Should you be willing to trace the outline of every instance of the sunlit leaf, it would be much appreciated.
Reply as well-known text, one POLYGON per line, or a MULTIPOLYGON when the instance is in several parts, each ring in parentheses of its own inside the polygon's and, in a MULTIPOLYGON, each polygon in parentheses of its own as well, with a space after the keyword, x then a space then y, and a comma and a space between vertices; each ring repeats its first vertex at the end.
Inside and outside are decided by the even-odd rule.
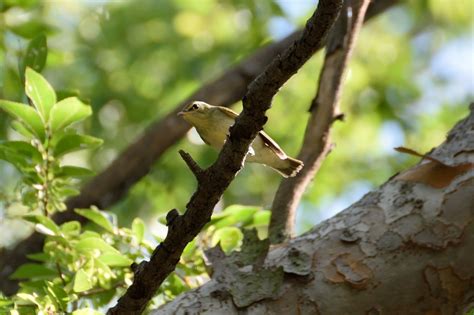
POLYGON ((61 225, 60 229, 65 235, 69 235, 73 236, 75 235, 79 235, 79 234, 81 230, 81 224, 77 221, 70 221, 61 225))
POLYGON ((125 256, 119 253, 105 253, 97 259, 108 266, 115 267, 126 267, 130 266, 133 262, 134 261, 125 256))
POLYGON ((94 250, 98 250, 104 253, 114 253, 119 254, 118 250, 113 247, 105 242, 104 240, 98 237, 87 237, 89 238, 82 239, 75 245, 75 249, 79 251, 87 253, 94 250))
POLYGON ((256 225, 268 225, 270 222, 271 212, 267 210, 263 211, 259 211, 254 214, 253 219, 253 224, 256 225))
POLYGON ((45 232, 42 234, 51 235, 56 235, 60 234, 60 230, 59 227, 53 220, 46 216, 42 215, 26 215, 22 218, 37 225, 41 226, 39 230, 37 231, 41 232, 45 232))
POLYGON ((42 118, 45 125, 48 121, 51 109, 56 102, 56 95, 54 90, 45 78, 40 74, 31 68, 27 68, 25 76, 25 90, 27 95, 31 100, 33 104, 42 118))
POLYGON ((143 239, 145 231, 145 225, 143 221, 139 218, 135 218, 132 223, 132 231, 135 236, 136 237, 138 242, 141 243, 143 239))
POLYGON ((24 124, 23 122, 17 121, 12 121, 11 125, 14 130, 28 139, 34 139, 35 137, 34 133, 27 128, 24 124))
POLYGON ((241 243, 243 239, 243 235, 241 231, 236 227, 224 227, 219 229, 213 234, 212 241, 212 245, 214 246, 220 243, 221 247, 227 253, 238 247, 241 243))
POLYGON ((16 119, 22 122, 29 131, 34 133, 39 139, 44 139, 44 126, 40 116, 32 107, 25 104, 13 102, 5 100, 0 100, 0 108, 4 110, 9 114, 16 119))
POLYGON ((67 304, 70 299, 63 287, 50 281, 49 280, 46 284, 46 288, 49 296, 55 301, 58 306, 59 310, 64 310, 67 308, 67 304))
POLYGON ((108 219, 108 218, 102 211, 94 209, 75 209, 74 211, 82 216, 87 218, 91 221, 108 231, 112 233, 114 233, 114 229, 113 225, 108 219))
POLYGON ((33 304, 40 306, 40 302, 38 300, 38 296, 32 295, 33 294, 23 293, 19 293, 18 292, 17 297, 25 301, 31 302, 33 304))
POLYGON ((74 292, 83 292, 88 290, 92 288, 92 283, 89 276, 87 274, 83 269, 79 269, 76 273, 76 274, 74 278, 74 283, 73 288, 74 292))
POLYGON ((59 140, 54 149, 54 156, 59 157, 70 152, 86 149, 92 149, 100 146, 103 142, 102 140, 91 136, 84 135, 70 134, 66 134, 59 140))
POLYGON ((214 216, 210 224, 215 226, 217 228, 221 228, 227 226, 235 225, 239 224, 243 226, 244 225, 251 223, 254 214, 260 210, 258 207, 247 206, 239 205, 232 205, 225 209, 222 214, 218 214, 220 218, 216 220, 214 216))
POLYGON ((63 129, 73 123, 78 122, 82 120, 91 115, 92 111, 89 106, 81 102, 78 98, 74 97, 63 99, 63 100, 55 104, 51 110, 50 126, 53 132, 63 129))
POLYGON ((80 308, 82 309, 78 309, 72 312, 72 315, 102 315, 104 314, 100 312, 92 309, 90 308, 80 308))

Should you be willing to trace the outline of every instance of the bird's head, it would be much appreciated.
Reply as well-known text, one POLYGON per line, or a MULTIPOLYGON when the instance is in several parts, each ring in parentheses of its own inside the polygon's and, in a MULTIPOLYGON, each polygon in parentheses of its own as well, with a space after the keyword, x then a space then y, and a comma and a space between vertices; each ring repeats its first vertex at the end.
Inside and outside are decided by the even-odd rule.
POLYGON ((195 101, 185 107, 182 111, 178 113, 178 116, 180 116, 187 121, 192 124, 194 124, 200 121, 202 121, 207 120, 212 107, 214 107, 204 102, 200 101, 195 101))

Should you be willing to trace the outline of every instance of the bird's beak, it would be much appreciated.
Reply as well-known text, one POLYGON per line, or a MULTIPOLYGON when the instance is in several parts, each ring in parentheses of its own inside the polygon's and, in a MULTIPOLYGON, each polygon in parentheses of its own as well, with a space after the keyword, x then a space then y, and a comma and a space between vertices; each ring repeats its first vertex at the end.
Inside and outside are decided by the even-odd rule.
POLYGON ((185 115, 185 112, 181 111, 177 113, 177 117, 178 115, 180 117, 185 115))

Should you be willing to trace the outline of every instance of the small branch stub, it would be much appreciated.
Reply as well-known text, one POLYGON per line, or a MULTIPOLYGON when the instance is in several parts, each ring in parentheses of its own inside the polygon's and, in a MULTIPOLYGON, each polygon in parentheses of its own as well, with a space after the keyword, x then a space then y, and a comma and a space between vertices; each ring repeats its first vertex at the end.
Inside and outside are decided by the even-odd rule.
POLYGON ((204 171, 191 156, 190 154, 182 150, 179 150, 179 153, 182 158, 185 162, 198 181, 200 181, 204 174, 204 171))
POLYGON ((177 209, 171 209, 166 216, 166 226, 170 227, 178 216, 179 218, 179 211, 178 213, 177 209))

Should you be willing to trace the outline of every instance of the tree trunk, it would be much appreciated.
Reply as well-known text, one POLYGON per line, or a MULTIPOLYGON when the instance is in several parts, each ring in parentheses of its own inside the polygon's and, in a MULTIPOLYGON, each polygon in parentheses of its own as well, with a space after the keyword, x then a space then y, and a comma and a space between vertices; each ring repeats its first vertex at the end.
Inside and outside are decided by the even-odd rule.
POLYGON ((465 314, 474 307, 474 105, 470 105, 470 116, 458 123, 449 134, 446 141, 423 158, 419 164, 393 177, 376 190, 365 195, 362 199, 334 217, 319 224, 307 233, 288 242, 271 248, 263 267, 258 270, 251 266, 241 267, 226 265, 218 272, 214 272, 212 280, 201 287, 180 296, 173 301, 154 311, 154 314, 389 314, 465 314))

